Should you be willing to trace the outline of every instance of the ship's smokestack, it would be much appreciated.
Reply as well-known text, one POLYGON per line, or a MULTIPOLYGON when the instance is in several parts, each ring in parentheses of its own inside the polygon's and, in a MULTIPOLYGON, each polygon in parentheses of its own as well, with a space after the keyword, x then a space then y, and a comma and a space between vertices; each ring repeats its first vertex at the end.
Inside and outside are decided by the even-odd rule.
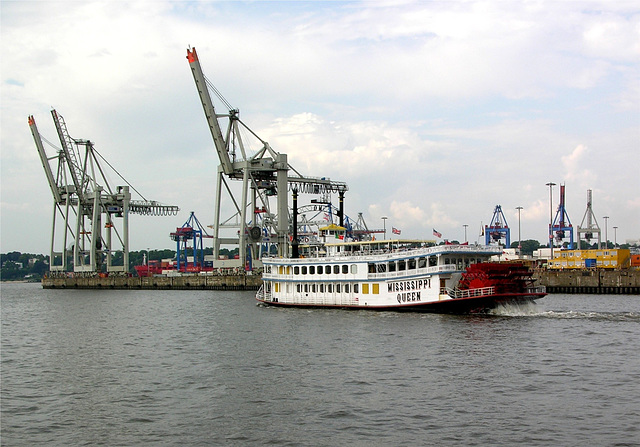
POLYGON ((293 229, 292 252, 292 258, 299 258, 298 236, 297 231, 298 210, 297 203, 298 193, 297 189, 293 189, 293 229))
POLYGON ((339 191, 339 219, 340 217, 339 223, 341 227, 344 227, 344 191, 340 190, 342 191, 339 191))

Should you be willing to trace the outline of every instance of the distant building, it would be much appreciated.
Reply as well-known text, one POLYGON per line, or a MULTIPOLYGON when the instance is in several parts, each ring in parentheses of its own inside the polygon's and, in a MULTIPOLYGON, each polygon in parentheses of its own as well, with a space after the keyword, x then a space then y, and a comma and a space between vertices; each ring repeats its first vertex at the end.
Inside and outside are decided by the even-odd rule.
POLYGON ((628 269, 631 265, 631 257, 629 249, 590 249, 588 250, 561 250, 554 253, 554 258, 548 264, 550 269, 580 269, 587 268, 610 269, 628 269))

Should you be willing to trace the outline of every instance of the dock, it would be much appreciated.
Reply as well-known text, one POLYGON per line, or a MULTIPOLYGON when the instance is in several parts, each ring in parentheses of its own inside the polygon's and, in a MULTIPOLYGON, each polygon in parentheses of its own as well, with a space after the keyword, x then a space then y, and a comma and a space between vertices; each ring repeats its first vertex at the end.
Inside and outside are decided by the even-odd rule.
MULTIPOLYGON (((138 290, 142 289, 153 290, 256 290, 260 287, 262 279, 260 274, 236 274, 232 275, 194 275, 172 276, 135 277, 123 276, 67 276, 47 277, 42 280, 42 287, 48 289, 121 289, 138 290)), ((605 294, 619 294, 640 295, 640 270, 635 269, 623 270, 592 270, 538 270, 533 274, 537 284, 545 286, 548 293, 605 294)))
POLYGON ((141 289, 154 290, 257 290, 261 284, 261 275, 184 275, 180 276, 158 276, 144 277, 122 276, 71 276, 45 277, 42 281, 43 288, 48 289, 120 289, 137 290, 141 289))
POLYGON ((586 269, 582 270, 543 270, 535 272, 534 277, 539 285, 544 285, 548 293, 593 294, 623 294, 640 295, 640 270, 636 269, 613 270, 595 269, 586 269))

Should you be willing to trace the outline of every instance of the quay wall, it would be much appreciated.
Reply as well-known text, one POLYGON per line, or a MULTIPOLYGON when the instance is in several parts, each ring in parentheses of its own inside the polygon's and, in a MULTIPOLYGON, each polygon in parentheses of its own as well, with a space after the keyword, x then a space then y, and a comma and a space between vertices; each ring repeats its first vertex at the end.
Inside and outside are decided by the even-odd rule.
MULTIPOLYGON (((57 289, 120 289, 211 290, 257 290, 261 284, 261 275, 185 275, 172 277, 161 276, 149 277, 127 277, 123 276, 93 277, 72 276, 68 277, 47 277, 42 280, 42 288, 57 289)), ((558 270, 537 270, 534 274, 537 284, 545 286, 548 293, 612 294, 623 294, 640 295, 640 270, 632 269, 630 270, 558 270)))
POLYGON ((42 280, 42 288, 53 289, 147 289, 167 290, 171 289, 178 290, 257 290, 261 284, 261 275, 185 275, 170 277, 163 276, 145 277, 127 277, 123 276, 91 277, 74 276, 70 277, 47 277, 42 280))
POLYGON ((551 270, 544 270, 536 271, 533 277, 537 279, 537 283, 546 287, 548 293, 568 293, 591 294, 640 294, 640 270, 635 269, 623 270, 611 270, 596 269, 592 270, 563 270, 559 271, 551 270))

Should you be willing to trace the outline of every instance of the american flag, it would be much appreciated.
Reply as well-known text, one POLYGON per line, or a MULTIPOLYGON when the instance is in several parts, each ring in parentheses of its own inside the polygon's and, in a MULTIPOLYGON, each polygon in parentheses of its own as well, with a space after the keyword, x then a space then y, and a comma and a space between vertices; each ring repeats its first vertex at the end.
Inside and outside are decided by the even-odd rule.
POLYGON ((433 235, 439 238, 443 237, 442 236, 442 234, 434 229, 433 230, 433 235))
POLYGON ((392 233, 398 235, 402 234, 401 233, 401 230, 398 229, 394 227, 392 227, 392 233))

